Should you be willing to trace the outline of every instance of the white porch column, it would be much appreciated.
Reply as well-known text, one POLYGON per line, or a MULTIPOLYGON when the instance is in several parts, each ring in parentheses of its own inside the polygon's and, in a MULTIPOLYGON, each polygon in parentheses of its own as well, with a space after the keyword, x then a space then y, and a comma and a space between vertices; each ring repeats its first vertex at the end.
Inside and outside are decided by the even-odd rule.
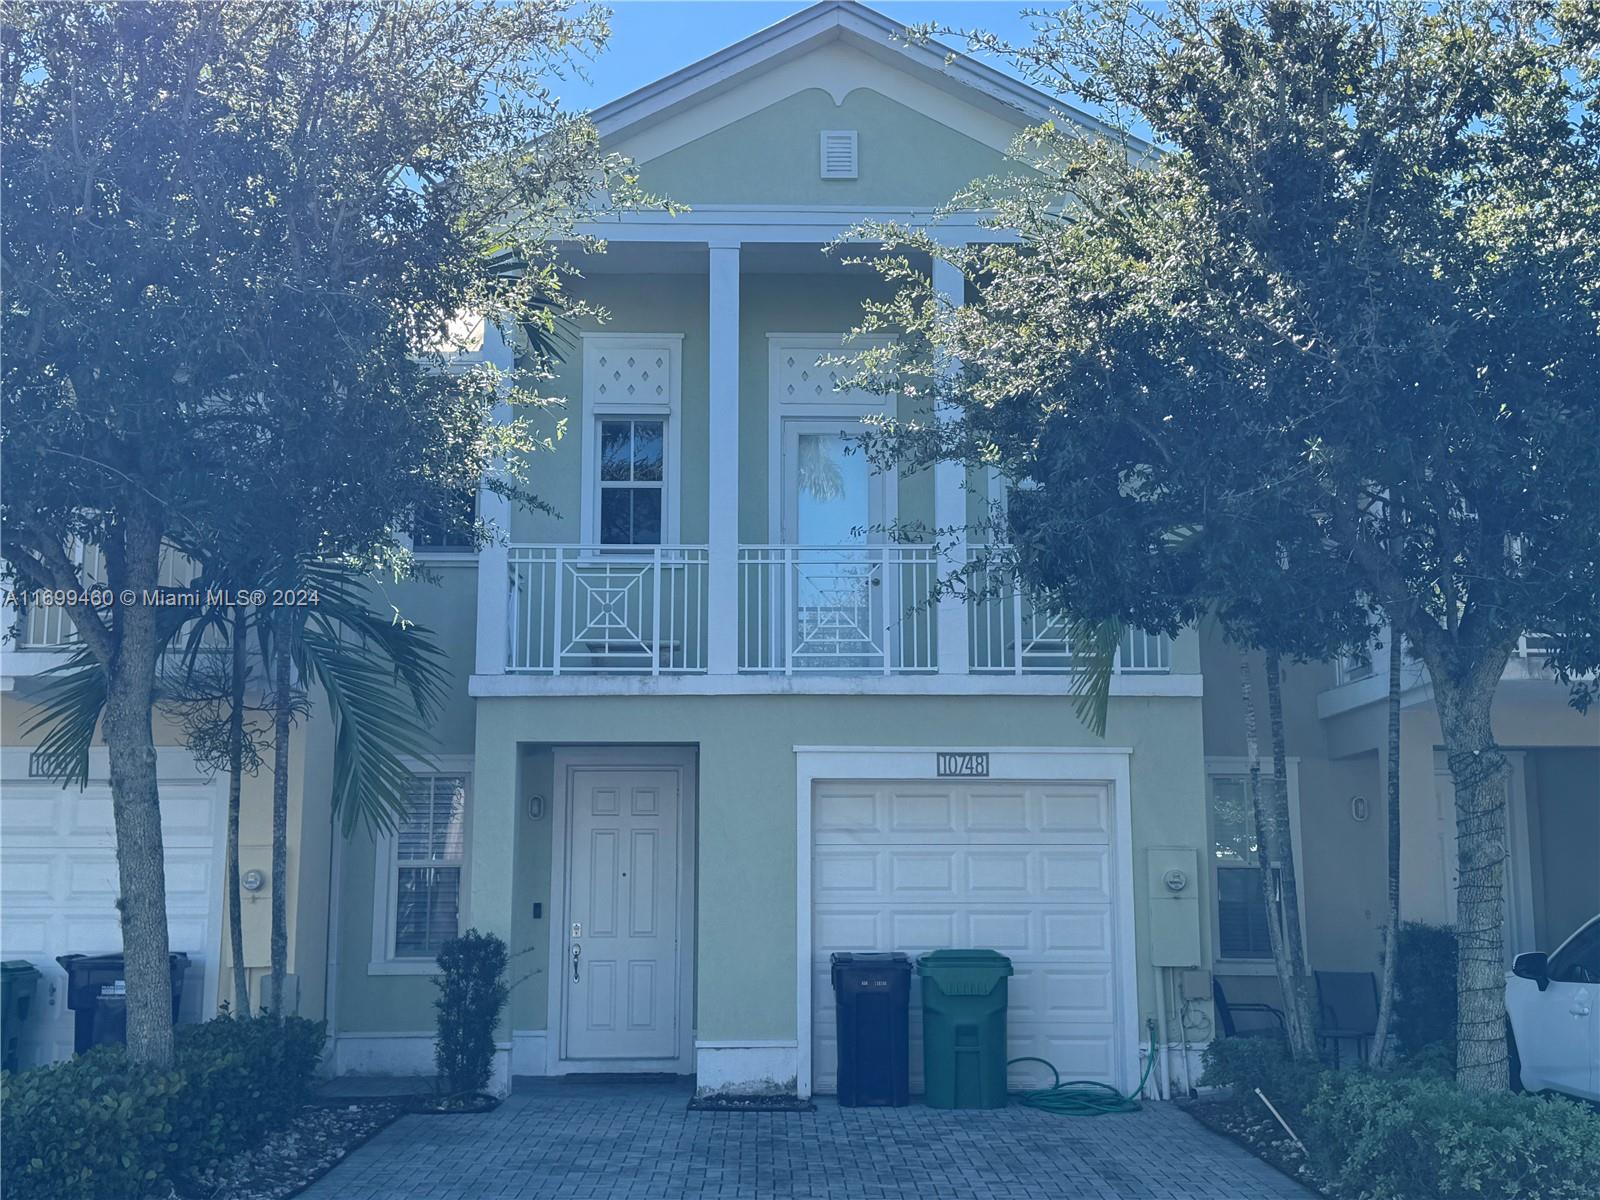
POLYGON ((710 674, 733 674, 738 671, 739 423, 740 245, 735 242, 709 245, 709 471, 708 668, 710 674))
MULTIPOLYGON (((486 488, 479 488, 479 517, 491 531, 492 540, 480 550, 478 561, 476 639, 474 674, 500 674, 506 672, 509 643, 509 569, 506 542, 510 535, 511 507, 510 500, 486 488)), ((514 352, 509 340, 494 322, 486 320, 482 350, 475 358, 509 373, 514 367, 514 352)), ((510 420, 510 405, 502 403, 496 406, 494 418, 498 424, 510 420)))
MULTIPOLYGON (((950 553, 951 561, 941 565, 942 572, 965 567, 967 551, 965 528, 968 523, 964 463, 941 461, 935 465, 934 492, 934 523, 950 553)), ((966 674, 969 669, 969 635, 967 603, 962 596, 944 594, 937 602, 938 668, 939 674, 966 674)), ((935 258, 932 264, 932 282, 935 293, 954 307, 964 303, 965 280, 960 268, 947 260, 935 258)), ((941 406, 937 414, 942 421, 955 415, 949 407, 941 406)))

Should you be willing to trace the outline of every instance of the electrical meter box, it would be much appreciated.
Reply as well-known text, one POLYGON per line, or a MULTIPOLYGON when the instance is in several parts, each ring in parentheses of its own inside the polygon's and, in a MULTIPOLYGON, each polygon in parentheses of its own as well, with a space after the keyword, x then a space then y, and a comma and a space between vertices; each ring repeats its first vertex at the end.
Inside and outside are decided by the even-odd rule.
POLYGON ((1183 847, 1158 847, 1147 850, 1147 901, 1149 921, 1151 964, 1158 967, 1194 968, 1201 964, 1199 854, 1196 849, 1183 847))

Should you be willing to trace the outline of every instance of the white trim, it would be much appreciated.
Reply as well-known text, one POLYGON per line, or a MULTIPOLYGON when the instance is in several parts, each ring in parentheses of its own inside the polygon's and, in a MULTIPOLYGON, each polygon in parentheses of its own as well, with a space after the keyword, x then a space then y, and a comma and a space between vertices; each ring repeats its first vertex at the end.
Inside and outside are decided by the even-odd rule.
MULTIPOLYGON (((397 864, 395 860, 395 832, 378 830, 374 835, 374 865, 370 956, 367 968, 367 976, 437 976, 441 971, 435 958, 397 957, 394 951, 397 910, 394 890, 397 877, 397 864)), ((402 759, 407 770, 416 776, 460 776, 464 779, 465 804, 458 914, 458 933, 469 893, 471 862, 470 835, 474 803, 473 776, 474 758, 470 755, 446 755, 431 761, 411 758, 402 759)))
MULTIPOLYGON (((1132 824, 1130 786, 1130 747, 994 747, 990 749, 990 779, 1100 782, 1109 785, 1112 794, 1113 916, 1115 931, 1116 1023, 1121 1044, 1115 1079, 1118 1087, 1127 1092, 1139 1079, 1138 982, 1135 949, 1132 824)), ((811 1012, 813 797, 815 783, 828 780, 936 780, 935 747, 850 747, 796 746, 796 963, 797 1095, 809 1098, 813 1081, 811 1012)))
POLYGON ((696 858, 698 790, 696 748, 677 745, 590 745, 556 747, 553 753, 554 794, 551 805, 550 925, 547 1003, 547 1071, 552 1075, 591 1071, 614 1072, 674 1070, 680 1074, 692 1071, 694 1060, 694 1019, 696 858), (568 936, 568 844, 573 770, 608 767, 645 767, 677 771, 679 779, 678 1002, 678 1056, 672 1060, 568 1059, 562 1052, 568 936))
MULTIPOLYGON (((1249 776, 1249 759, 1245 756, 1223 756, 1207 755, 1204 760, 1204 813, 1206 825, 1206 843, 1202 850, 1207 866, 1207 884, 1210 894, 1207 918, 1216 972, 1222 974, 1254 974, 1258 965, 1265 964, 1271 969, 1271 959, 1228 959, 1221 956, 1217 872, 1211 823, 1210 782, 1213 776, 1249 776)), ((1286 756, 1285 760, 1289 791, 1291 850, 1295 875, 1302 943, 1309 970, 1311 956, 1307 930, 1307 900, 1302 843, 1302 817, 1299 756, 1286 756)), ((1274 770, 1270 756, 1260 760, 1263 784, 1269 784, 1274 770)))
MULTIPOLYGON (((404 1031, 400 1032, 346 1032, 332 1037, 329 1052, 335 1076, 432 1077, 436 1070, 434 1052, 436 1036, 435 1031, 404 1031)), ((497 1040, 489 1090, 501 1096, 509 1093, 513 1047, 513 1042, 497 1040)))
POLYGON ((511 1072, 513 1076, 545 1076, 550 1073, 548 1057, 550 1040, 546 1030, 513 1030, 511 1044, 511 1072))
POLYGON ((598 427, 603 418, 663 419, 664 425, 663 504, 661 545, 678 544, 682 487, 682 404, 681 399, 682 333, 585 332, 580 335, 582 368, 581 397, 582 438, 580 476, 580 541, 585 544, 598 544, 599 473, 598 468, 598 427), (670 359, 668 400, 664 401, 597 399, 594 390, 598 369, 591 360, 598 351, 628 346, 665 351, 670 359))
POLYGON ((798 1048, 795 1041, 753 1041, 697 1041, 695 1047, 696 1096, 795 1095, 797 1090, 798 1048))
MULTIPOLYGON (((1036 122, 1058 116, 1105 136, 1118 136, 1113 129, 1089 114, 1071 108, 973 58, 934 41, 915 42, 904 25, 863 5, 828 0, 803 10, 690 65, 654 81, 596 110, 591 117, 602 137, 617 141, 662 122, 673 112, 733 88, 748 77, 771 76, 778 65, 828 43, 841 42, 894 65, 917 79, 961 94, 977 108, 1036 122)), ((1148 144, 1129 137, 1135 149, 1148 150, 1148 144)))
MULTIPOLYGON (((691 674, 662 676, 479 674, 468 679, 468 695, 475 698, 538 696, 659 695, 779 695, 1046 696, 1067 699, 1068 677, 1059 674, 1043 675, 797 675, 753 674, 731 675, 691 674)), ((1110 693, 1113 698, 1138 697, 1196 698, 1202 696, 1202 677, 1196 673, 1114 674, 1110 693)))

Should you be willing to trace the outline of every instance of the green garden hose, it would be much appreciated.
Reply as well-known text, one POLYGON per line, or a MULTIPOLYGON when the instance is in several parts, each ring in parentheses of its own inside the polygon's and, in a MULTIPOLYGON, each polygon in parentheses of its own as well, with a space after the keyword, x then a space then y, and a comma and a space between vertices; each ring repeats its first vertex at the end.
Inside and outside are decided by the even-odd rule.
POLYGON ((1033 1061, 1047 1067, 1056 1081, 1049 1087, 1013 1093, 1022 1104, 1060 1115, 1090 1116, 1139 1111, 1141 1107, 1137 1098, 1149 1076, 1155 1059, 1152 1053, 1147 1062, 1139 1083, 1131 1094, 1124 1095, 1109 1085, 1097 1081, 1073 1080, 1062 1082, 1056 1068, 1046 1060, 1034 1057, 1025 1057, 1009 1060, 1007 1066, 1033 1061))

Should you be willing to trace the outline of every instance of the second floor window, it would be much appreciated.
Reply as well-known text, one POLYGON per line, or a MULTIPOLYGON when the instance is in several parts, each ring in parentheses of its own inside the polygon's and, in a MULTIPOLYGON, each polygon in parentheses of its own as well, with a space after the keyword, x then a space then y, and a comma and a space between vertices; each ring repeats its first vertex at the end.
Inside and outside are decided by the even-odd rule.
POLYGON ((475 550, 474 525, 476 517, 476 489, 463 489, 448 509, 419 507, 414 517, 412 529, 413 549, 419 552, 475 550))
POLYGON ((658 419, 606 418, 599 422, 599 541, 605 545, 659 545, 662 541, 665 493, 664 464, 665 453, 664 420, 658 419))

